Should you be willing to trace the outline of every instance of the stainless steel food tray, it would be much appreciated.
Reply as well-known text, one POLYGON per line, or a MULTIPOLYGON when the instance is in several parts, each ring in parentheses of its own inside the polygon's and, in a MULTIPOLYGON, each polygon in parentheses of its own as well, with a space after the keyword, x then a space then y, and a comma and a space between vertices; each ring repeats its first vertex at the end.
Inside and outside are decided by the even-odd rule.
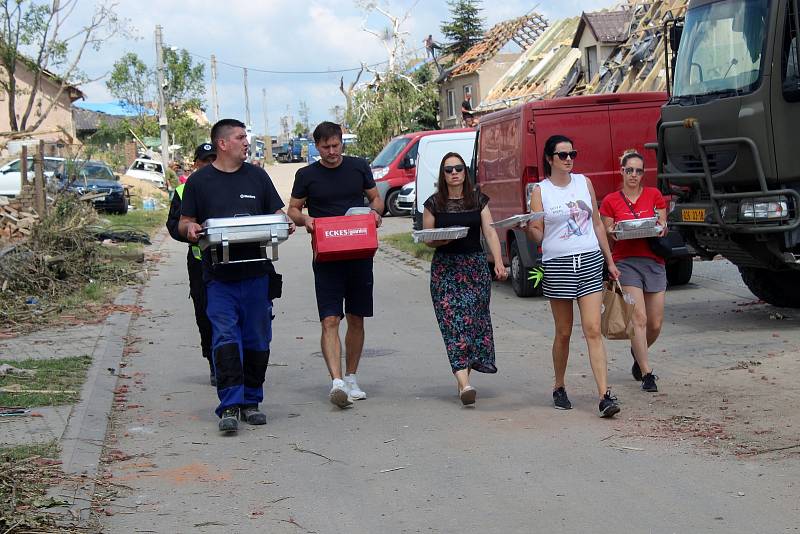
POLYGON ((515 215, 492 223, 492 226, 496 228, 506 228, 518 226, 524 223, 544 218, 544 212, 531 212, 531 213, 515 215))
POLYGON ((415 243, 424 242, 428 242, 442 240, 451 240, 463 238, 467 236, 469 229, 468 227, 458 226, 453 227, 425 229, 412 232, 413 238, 415 243))
POLYGON ((289 238, 289 219, 283 214, 270 214, 272 215, 241 216, 222 218, 210 218, 202 224, 203 232, 198 244, 202 250, 210 249, 212 264, 224 264, 271 260, 275 262, 278 258, 278 244, 289 238), (251 259, 239 260, 230 260, 230 247, 246 243, 259 243, 260 257, 251 259), (267 247, 272 247, 272 254, 271 259, 267 253, 267 247), (221 258, 218 256, 221 248, 221 258))

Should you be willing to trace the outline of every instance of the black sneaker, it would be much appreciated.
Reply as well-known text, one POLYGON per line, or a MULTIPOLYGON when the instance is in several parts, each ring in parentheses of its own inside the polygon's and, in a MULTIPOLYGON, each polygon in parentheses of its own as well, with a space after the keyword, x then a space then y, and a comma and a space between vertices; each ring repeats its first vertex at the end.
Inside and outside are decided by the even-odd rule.
POLYGON ((258 410, 258 405, 249 405, 247 406, 242 406, 240 413, 241 420, 246 422, 252 425, 263 425, 267 423, 266 415, 258 410))
POLYGON ((608 418, 612 417, 620 411, 620 408, 617 402, 617 398, 614 396, 612 396, 610 390, 608 390, 599 404, 599 416, 603 418, 608 418))
POLYGON ((219 431, 228 433, 237 432, 238 429, 239 407, 230 407, 223 410, 219 423, 219 431))
POLYGON ((641 388, 647 392, 658 392, 658 388, 656 382, 659 377, 651 372, 643 376, 641 388))
POLYGON ((642 382, 643 376, 640 367, 638 363, 635 359, 634 353, 632 347, 630 351, 633 358, 634 358, 634 362, 632 366, 631 371, 633 378, 637 381, 642 382))
POLYGON ((555 409, 568 410, 572 408, 570 400, 569 400, 564 387, 562 386, 553 391, 553 401, 555 409))

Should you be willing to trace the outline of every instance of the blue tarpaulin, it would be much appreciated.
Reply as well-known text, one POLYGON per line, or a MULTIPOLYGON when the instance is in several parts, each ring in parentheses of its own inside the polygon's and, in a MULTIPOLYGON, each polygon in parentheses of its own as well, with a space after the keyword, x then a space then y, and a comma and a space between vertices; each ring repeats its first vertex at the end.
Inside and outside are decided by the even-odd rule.
MULTIPOLYGON (((140 115, 140 107, 124 101, 119 101, 103 103, 87 102, 78 101, 73 104, 77 108, 110 115, 127 117, 140 115)), ((155 111, 148 108, 141 108, 141 113, 149 115, 156 115, 155 111)))

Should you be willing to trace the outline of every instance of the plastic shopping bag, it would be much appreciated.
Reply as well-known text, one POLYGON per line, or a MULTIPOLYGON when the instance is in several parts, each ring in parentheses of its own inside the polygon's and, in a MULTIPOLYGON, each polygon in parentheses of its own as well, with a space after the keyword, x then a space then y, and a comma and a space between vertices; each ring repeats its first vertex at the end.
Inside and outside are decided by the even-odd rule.
POLYGON ((603 298, 603 307, 601 315, 601 334, 608 339, 616 340, 623 339, 632 339, 634 336, 634 331, 632 319, 634 309, 634 305, 630 296, 623 293, 622 288, 618 281, 608 281, 604 283, 603 298))

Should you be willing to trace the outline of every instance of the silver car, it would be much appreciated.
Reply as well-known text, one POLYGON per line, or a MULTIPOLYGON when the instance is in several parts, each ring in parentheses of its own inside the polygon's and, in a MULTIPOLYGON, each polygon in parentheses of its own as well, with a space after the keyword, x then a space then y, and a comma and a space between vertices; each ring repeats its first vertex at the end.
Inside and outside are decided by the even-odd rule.
MULTIPOLYGON (((14 197, 20 194, 21 186, 21 159, 17 158, 0 167, 0 196, 14 197)), ((43 157, 45 181, 50 180, 63 162, 65 158, 55 157, 43 157)), ((34 175, 34 161, 33 157, 27 157, 27 179, 32 182, 34 175)))

